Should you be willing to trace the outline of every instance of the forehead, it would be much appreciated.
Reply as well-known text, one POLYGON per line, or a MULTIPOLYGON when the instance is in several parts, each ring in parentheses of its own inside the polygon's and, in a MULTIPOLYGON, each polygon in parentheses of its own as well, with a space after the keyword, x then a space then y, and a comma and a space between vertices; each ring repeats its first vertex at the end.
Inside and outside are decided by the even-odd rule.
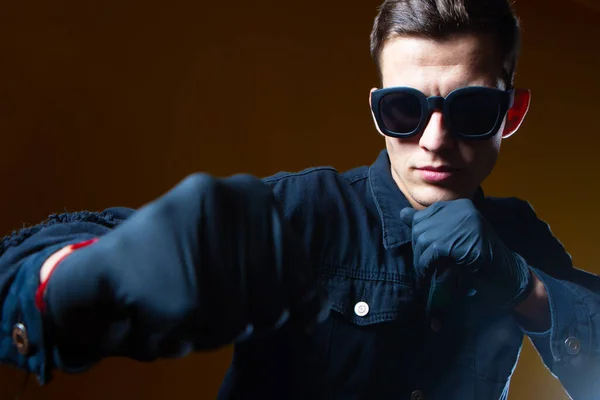
POLYGON ((460 87, 477 85, 495 87, 503 87, 502 78, 502 67, 492 37, 468 34, 457 34, 441 40, 411 36, 397 36, 387 41, 383 48, 381 56, 381 68, 384 87, 399 86, 408 86, 416 88, 429 95, 445 95, 455 89, 460 87))

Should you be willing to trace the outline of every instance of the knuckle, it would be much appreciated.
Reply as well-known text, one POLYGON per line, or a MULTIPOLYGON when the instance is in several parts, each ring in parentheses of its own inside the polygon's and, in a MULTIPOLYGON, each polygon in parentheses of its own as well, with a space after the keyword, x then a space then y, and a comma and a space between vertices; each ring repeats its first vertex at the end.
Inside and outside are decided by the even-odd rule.
POLYGON ((180 194, 176 197, 190 198, 193 202, 200 199, 207 200, 212 200, 218 202, 232 200, 242 200, 248 202, 267 204, 274 198, 269 186, 263 183, 260 179, 248 174, 238 174, 223 178, 217 178, 205 173, 195 173, 188 176, 176 187, 174 191, 180 194))
POLYGON ((438 241, 431 243, 431 245, 430 246, 432 251, 435 256, 439 256, 441 251, 442 247, 438 241))
POLYGON ((195 202, 201 197, 216 194, 219 187, 218 180, 206 173, 194 173, 184 178, 173 190, 173 197, 179 201, 184 200, 195 202))
POLYGON ((267 199, 271 197, 271 192, 270 187, 263 182, 258 178, 248 174, 236 174, 224 179, 224 182, 244 194, 263 200, 267 199))
POLYGON ((202 215, 202 210, 207 207, 214 208, 211 204, 219 204, 222 197, 219 193, 219 187, 218 180, 207 174, 199 173, 195 173, 186 177, 164 195, 150 204, 145 209, 149 219, 154 221, 155 225, 159 223, 165 226, 177 227, 190 226, 194 221, 198 222, 202 215))
POLYGON ((415 241, 416 245, 422 248, 427 246, 429 242, 429 235, 426 233, 428 232, 423 232, 419 234, 418 234, 415 241))

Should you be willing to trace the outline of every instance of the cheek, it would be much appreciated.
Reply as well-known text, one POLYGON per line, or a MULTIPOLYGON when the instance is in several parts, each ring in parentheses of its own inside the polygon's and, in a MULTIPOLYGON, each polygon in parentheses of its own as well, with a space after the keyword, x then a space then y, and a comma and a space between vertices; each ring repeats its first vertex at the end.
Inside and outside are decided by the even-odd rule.
POLYGON ((464 143, 461 150, 464 158, 471 166, 473 173, 481 177, 482 179, 490 173, 496 163, 500 149, 501 135, 497 135, 492 138, 482 141, 478 141, 471 143, 464 143))
POLYGON ((411 155, 414 151, 415 146, 417 147, 419 146, 409 139, 404 139, 402 140, 395 138, 386 137, 385 140, 387 149, 390 159, 392 163, 396 168, 399 167, 401 168, 407 165, 411 155))

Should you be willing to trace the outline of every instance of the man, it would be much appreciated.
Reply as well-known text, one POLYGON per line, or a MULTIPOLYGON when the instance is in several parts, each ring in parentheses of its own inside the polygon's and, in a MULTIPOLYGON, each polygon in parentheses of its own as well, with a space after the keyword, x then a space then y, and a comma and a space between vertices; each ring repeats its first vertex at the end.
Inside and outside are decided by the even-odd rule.
POLYGON ((3 240, 0 261, 0 287, 3 301, 0 359, 37 374, 42 383, 48 382, 53 368, 77 373, 105 357, 124 356, 139 360, 172 357, 235 343, 234 357, 220 394, 221 399, 332 399, 504 399, 524 334, 530 337, 545 363, 574 399, 592 399, 600 388, 600 278, 573 268, 569 255, 525 201, 484 197, 480 185, 494 167, 502 140, 516 132, 527 112, 530 92, 512 86, 520 42, 519 26, 506 0, 385 0, 375 21, 370 45, 380 71, 382 89, 372 90, 369 98, 375 126, 385 139, 386 148, 372 165, 340 173, 329 167, 312 168, 298 173, 282 173, 260 180, 242 175, 219 180, 199 173, 188 178, 165 195, 137 211, 120 208, 56 216, 3 240))

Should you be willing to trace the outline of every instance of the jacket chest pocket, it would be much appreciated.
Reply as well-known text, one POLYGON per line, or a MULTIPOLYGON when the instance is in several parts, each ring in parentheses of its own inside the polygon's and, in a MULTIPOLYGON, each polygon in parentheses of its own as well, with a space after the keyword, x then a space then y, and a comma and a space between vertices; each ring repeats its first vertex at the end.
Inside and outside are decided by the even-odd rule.
POLYGON ((335 273, 327 269, 319 271, 319 283, 326 288, 329 300, 333 311, 339 314, 350 323, 359 326, 367 326, 381 323, 398 321, 407 317, 407 313, 415 302, 415 295, 414 286, 406 276, 401 278, 394 274, 379 274, 339 269, 335 269, 335 273))
POLYGON ((407 362, 414 347, 412 341, 418 340, 419 316, 422 312, 415 295, 415 288, 409 276, 401 276, 391 273, 364 272, 360 270, 330 269, 319 270, 319 282, 326 288, 332 311, 328 322, 331 336, 329 341, 325 372, 328 382, 335 387, 335 392, 346 392, 353 395, 375 391, 383 393, 398 392, 397 385, 404 370, 411 367, 407 362))

